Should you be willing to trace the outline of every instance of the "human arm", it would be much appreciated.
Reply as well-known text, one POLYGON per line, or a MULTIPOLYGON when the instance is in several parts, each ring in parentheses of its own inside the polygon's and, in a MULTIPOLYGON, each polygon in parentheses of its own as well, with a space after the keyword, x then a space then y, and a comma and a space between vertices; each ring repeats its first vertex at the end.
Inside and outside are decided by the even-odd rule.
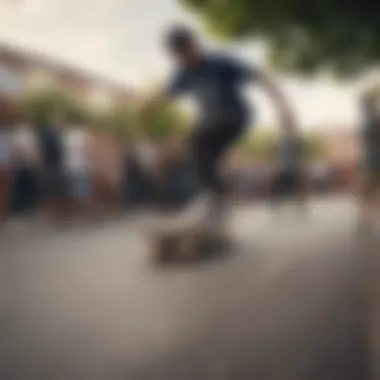
POLYGON ((282 89, 277 82, 271 75, 261 69, 256 72, 256 79, 261 87, 267 94, 273 103, 280 118, 281 126, 287 130, 291 129, 293 133, 296 126, 295 116, 289 102, 288 98, 282 90, 282 89))
POLYGON ((248 64, 240 60, 234 59, 230 57, 226 57, 223 62, 225 75, 232 80, 232 82, 240 84, 255 84, 260 86, 269 97, 279 115, 281 123, 286 129, 291 128, 295 126, 295 118, 287 97, 273 76, 264 70, 251 64, 248 64))
POLYGON ((189 80, 188 76, 184 70, 180 70, 171 77, 166 85, 162 88, 157 91, 147 99, 143 103, 141 113, 144 117, 148 115, 157 107, 164 107, 172 100, 181 95, 187 91, 189 87, 189 80))

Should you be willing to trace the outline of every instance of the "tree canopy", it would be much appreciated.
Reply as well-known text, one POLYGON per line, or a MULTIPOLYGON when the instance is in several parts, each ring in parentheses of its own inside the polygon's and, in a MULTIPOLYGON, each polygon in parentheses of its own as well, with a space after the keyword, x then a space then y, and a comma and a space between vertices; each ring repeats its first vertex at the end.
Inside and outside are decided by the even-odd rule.
MULTIPOLYGON (((136 104, 118 105, 106 110, 99 111, 95 109, 90 109, 80 104, 74 99, 55 89, 50 89, 29 94, 24 98, 23 109, 28 118, 37 125, 43 125, 49 122, 52 112, 61 112, 63 116, 77 122, 84 123, 89 129, 101 131, 114 136, 121 141, 127 140, 131 141, 141 138, 147 138, 156 142, 186 135, 189 124, 189 121, 186 114, 175 103, 164 106, 157 104, 146 117, 141 117, 136 104)), ((262 128, 258 130, 256 129, 239 141, 236 147, 237 151, 248 158, 270 160, 275 158, 274 146, 276 137, 276 133, 269 128, 262 128)), ((320 158, 324 156, 325 142, 323 136, 310 132, 305 135, 307 145, 306 153, 308 159, 320 158)))
POLYGON ((22 106, 24 114, 36 124, 46 124, 54 113, 60 113, 65 115, 70 120, 82 121, 86 120, 89 115, 89 111, 82 105, 63 92, 58 89, 53 88, 29 93, 22 99, 22 106))
POLYGON ((116 105, 105 110, 92 109, 82 104, 58 89, 44 89, 46 90, 28 93, 24 98, 22 104, 23 112, 29 120, 34 122, 37 125, 43 125, 50 122, 51 118, 56 112, 70 122, 87 124, 88 128, 99 130, 113 135, 119 139, 127 139, 131 140, 140 138, 148 138, 154 140, 160 140, 183 135, 186 131, 188 125, 188 121, 186 116, 176 104, 171 104, 166 106, 156 105, 148 117, 141 118, 135 104, 116 105))
POLYGON ((160 140, 178 136, 183 136, 186 132, 188 126, 188 122, 184 114, 175 104, 165 105, 157 104, 148 116, 140 120, 141 127, 140 125, 141 134, 149 138, 156 140, 160 140))
MULTIPOLYGON (((275 141, 277 137, 276 133, 270 130, 261 129, 253 132, 241 140, 236 147, 237 151, 248 157, 255 159, 272 160, 276 159, 275 141)), ((321 135, 314 132, 303 133, 303 138, 305 145, 305 161, 311 161, 325 158, 326 150, 326 139, 321 135)))
POLYGON ((253 37, 268 43, 270 57, 275 64, 282 69, 299 74, 312 74, 321 70, 328 69, 341 76, 355 75, 373 67, 379 63, 380 57, 380 24, 378 20, 378 3, 374 0, 360 1, 344 0, 239 0, 177 0, 196 13, 214 35, 224 38, 241 39, 253 37))

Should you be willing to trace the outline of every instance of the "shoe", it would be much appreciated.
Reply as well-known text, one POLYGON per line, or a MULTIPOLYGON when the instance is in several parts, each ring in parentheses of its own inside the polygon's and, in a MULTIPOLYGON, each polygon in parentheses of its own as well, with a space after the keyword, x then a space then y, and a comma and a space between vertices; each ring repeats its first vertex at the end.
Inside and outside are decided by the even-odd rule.
POLYGON ((222 233, 226 229, 227 215, 227 205, 225 201, 221 198, 215 195, 210 201, 205 219, 205 223, 207 227, 222 233))
POLYGON ((208 194, 203 194, 198 197, 176 218, 175 222, 182 225, 194 225, 202 222, 208 217, 209 213, 209 209, 211 200, 211 196, 208 194))

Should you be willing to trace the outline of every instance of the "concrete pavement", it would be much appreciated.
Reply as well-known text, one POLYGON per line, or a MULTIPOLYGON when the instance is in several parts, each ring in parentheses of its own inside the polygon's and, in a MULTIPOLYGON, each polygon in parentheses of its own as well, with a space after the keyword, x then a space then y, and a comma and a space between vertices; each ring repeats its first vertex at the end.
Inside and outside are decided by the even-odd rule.
POLYGON ((369 264, 358 252, 360 246, 354 234, 355 210, 348 199, 314 200, 309 218, 300 219, 291 214, 280 218, 261 206, 236 205, 230 225, 237 243, 233 253, 225 258, 187 267, 156 268, 151 265, 143 226, 148 216, 132 220, 115 221, 85 229, 69 228, 65 230, 28 230, 22 235, 11 230, 0 238, 0 266, 2 282, 0 292, 0 378, 7 380, 116 380, 163 379, 167 380, 206 379, 325 379, 368 379, 368 299, 363 279, 369 264))

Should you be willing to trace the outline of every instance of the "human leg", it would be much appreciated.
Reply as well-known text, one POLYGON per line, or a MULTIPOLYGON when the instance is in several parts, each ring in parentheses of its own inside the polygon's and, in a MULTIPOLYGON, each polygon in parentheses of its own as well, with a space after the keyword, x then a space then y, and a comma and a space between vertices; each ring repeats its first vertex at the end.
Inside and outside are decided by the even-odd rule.
POLYGON ((207 209, 203 211, 206 218, 211 224, 224 219, 225 204, 224 200, 225 194, 225 190, 220 171, 221 162, 228 150, 241 135, 242 131, 241 127, 227 125, 226 126, 213 129, 201 128, 196 131, 191 141, 191 153, 195 172, 197 176, 201 194, 200 198, 200 208, 207 209))

